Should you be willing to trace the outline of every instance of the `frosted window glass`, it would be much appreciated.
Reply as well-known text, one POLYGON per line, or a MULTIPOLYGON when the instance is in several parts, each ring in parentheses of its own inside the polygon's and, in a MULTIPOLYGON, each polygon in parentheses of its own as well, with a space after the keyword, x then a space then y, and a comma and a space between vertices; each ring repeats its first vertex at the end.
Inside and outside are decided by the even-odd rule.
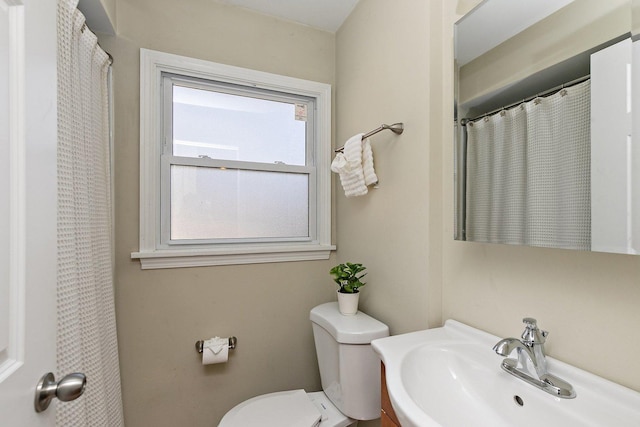
POLYGON ((306 157, 306 122, 296 118, 296 104, 275 101, 174 85, 173 90, 173 155, 185 157, 208 157, 214 159, 248 161, 264 163, 283 163, 291 165, 305 165, 306 157))
POLYGON ((305 238, 309 236, 308 174, 255 171, 172 165, 171 170, 171 240, 192 239, 227 239, 268 238, 305 238))

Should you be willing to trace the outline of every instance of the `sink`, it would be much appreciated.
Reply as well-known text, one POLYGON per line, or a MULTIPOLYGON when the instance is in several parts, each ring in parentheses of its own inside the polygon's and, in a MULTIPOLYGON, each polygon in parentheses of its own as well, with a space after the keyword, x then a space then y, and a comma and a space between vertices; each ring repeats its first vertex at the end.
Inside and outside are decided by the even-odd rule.
POLYGON ((403 427, 463 427, 467 426, 518 427, 572 427, 640 426, 640 393, 551 358, 547 356, 548 372, 558 375, 573 385, 577 396, 573 399, 562 399, 547 393, 511 375, 500 368, 502 358, 491 349, 501 338, 449 319, 443 327, 374 340, 371 346, 385 364, 387 387, 392 405, 403 427))

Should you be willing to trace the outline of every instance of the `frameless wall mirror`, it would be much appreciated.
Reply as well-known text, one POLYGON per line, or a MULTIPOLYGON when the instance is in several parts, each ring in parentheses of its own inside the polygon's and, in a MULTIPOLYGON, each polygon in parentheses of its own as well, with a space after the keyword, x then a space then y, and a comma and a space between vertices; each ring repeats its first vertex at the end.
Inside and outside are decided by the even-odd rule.
POLYGON ((640 4, 638 0, 485 0, 455 24, 455 119, 456 133, 455 179, 456 183, 455 238, 461 240, 631 254, 640 254, 640 43, 637 29, 640 23, 640 4))

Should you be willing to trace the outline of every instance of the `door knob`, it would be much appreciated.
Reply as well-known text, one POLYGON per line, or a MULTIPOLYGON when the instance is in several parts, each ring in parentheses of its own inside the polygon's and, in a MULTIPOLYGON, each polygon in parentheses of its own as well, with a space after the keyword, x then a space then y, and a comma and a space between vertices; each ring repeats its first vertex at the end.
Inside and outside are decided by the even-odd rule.
POLYGON ((55 397, 64 402, 73 400, 82 395, 86 386, 86 376, 82 373, 73 373, 66 376, 56 383, 53 373, 49 372, 42 377, 38 383, 36 389, 34 404, 36 412, 41 412, 47 409, 52 399, 55 397))

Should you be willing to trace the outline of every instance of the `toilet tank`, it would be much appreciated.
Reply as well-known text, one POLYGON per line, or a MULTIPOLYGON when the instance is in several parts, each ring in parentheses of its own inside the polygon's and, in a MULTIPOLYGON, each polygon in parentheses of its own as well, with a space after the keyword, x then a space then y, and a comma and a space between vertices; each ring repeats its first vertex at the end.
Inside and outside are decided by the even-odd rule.
POLYGON ((359 311, 354 315, 341 315, 336 301, 314 307, 310 314, 323 390, 335 406, 344 414, 356 420, 372 420, 380 417, 380 361, 370 345, 372 340, 388 336, 389 330, 387 325, 359 311))

